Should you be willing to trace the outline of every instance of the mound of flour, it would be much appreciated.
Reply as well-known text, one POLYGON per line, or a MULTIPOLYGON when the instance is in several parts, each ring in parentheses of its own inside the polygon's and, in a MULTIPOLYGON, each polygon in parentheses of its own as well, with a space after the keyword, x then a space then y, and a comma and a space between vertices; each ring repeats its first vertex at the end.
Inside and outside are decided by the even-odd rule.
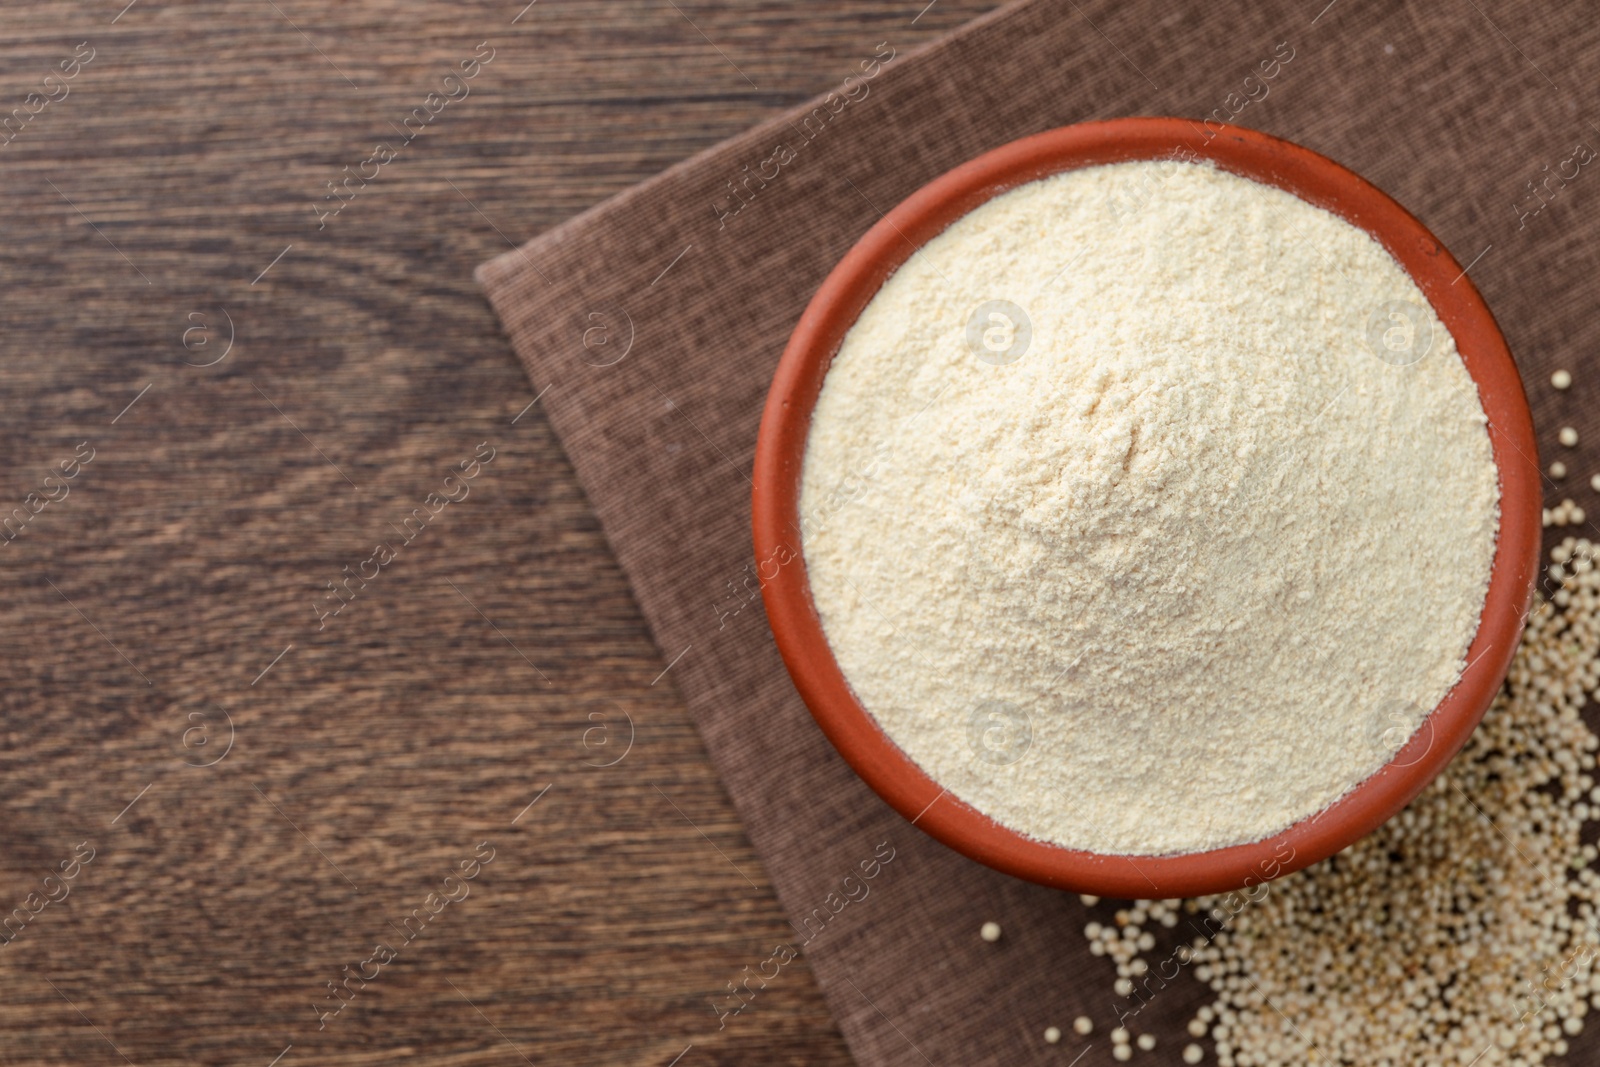
POLYGON ((1168 161, 1105 165, 1032 182, 993 199, 950 226, 887 281, 844 340, 816 404, 802 473, 802 542, 814 599, 831 648, 859 699, 894 741, 941 786, 1003 824, 1038 839, 1110 854, 1166 855, 1258 840, 1326 807, 1385 763, 1458 679, 1485 598, 1498 518, 1498 491, 1484 411, 1448 332, 1396 261, 1365 232, 1289 194, 1204 165, 1168 161))

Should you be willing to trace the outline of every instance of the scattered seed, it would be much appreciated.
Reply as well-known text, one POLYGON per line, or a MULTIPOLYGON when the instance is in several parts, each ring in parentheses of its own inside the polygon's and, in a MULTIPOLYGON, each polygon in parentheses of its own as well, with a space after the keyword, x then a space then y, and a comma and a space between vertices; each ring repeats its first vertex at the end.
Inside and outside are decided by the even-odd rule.
POLYGON ((1549 474, 1552 479, 1559 480, 1564 479, 1568 473, 1566 465, 1561 461, 1555 461, 1550 464, 1549 470, 1549 474))
POLYGON ((1572 376, 1566 369, 1559 369, 1554 372, 1551 377, 1551 385, 1558 390, 1566 390, 1572 385, 1572 376))
POLYGON ((999 924, 993 921, 989 921, 982 924, 980 931, 981 938, 986 942, 994 943, 1000 939, 1002 932, 999 924))
POLYGON ((1076 1034, 1085 1036, 1091 1033, 1093 1029, 1093 1024, 1091 1019, 1086 1016, 1078 1016, 1073 1023, 1073 1028, 1076 1034))
POLYGON ((1146 1033, 1138 1036, 1135 1042, 1139 1049, 1146 1051, 1152 1050, 1156 1045, 1156 1037, 1152 1034, 1146 1033))
POLYGON ((1571 426, 1560 428, 1558 435, 1558 439, 1561 444, 1568 447, 1573 447, 1577 445, 1579 438, 1577 431, 1571 426))
POLYGON ((1049 1044, 1055 1044, 1060 1041, 1062 1034, 1059 1028, 1050 1025, 1044 1032, 1044 1040, 1049 1044))
MULTIPOLYGON (((1307 1064, 1472 1064, 1476 1067, 1536 1067, 1565 1054, 1600 999, 1600 848, 1582 841, 1600 815, 1600 738, 1578 715, 1600 681, 1600 543, 1569 535, 1551 550, 1547 585, 1560 587, 1537 598, 1502 691, 1461 753, 1412 805, 1338 856, 1272 882, 1264 895, 1225 894, 1182 902, 1133 902, 1153 925, 1180 908, 1203 936, 1183 939, 1175 955, 1214 995, 1186 1025, 1190 1037, 1211 1037, 1217 1067, 1302 1067, 1307 1064)), ((1153 974, 1163 972, 1137 941, 1111 933, 1109 955, 1128 970, 1143 955, 1153 974)), ((1550 526, 1585 522, 1583 509, 1567 499, 1546 513, 1550 526)), ((1113 1057, 1121 1063, 1133 1057, 1127 1030, 1113 1030, 1113 1057)), ((1196 1042, 1181 1049, 1185 1065, 1204 1062, 1205 1048, 1196 1042)))

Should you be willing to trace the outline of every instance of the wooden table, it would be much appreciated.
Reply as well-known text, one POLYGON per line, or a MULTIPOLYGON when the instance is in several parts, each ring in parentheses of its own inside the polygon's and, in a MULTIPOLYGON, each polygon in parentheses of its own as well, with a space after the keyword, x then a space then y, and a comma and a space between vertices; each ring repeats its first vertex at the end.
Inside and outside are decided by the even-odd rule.
POLYGON ((796 965, 752 1014, 719 1031, 707 1000, 789 930, 566 461, 470 273, 475 264, 831 83, 880 39, 906 50, 982 11, 988 2, 831 0, 806 5, 651 3, 242 0, 210 4, 30 1, 6 4, 0 46, 2 217, 5 484, 0 485, 5 793, 0 839, 0 1063, 491 1064, 845 1063, 849 1058, 807 970, 796 965))

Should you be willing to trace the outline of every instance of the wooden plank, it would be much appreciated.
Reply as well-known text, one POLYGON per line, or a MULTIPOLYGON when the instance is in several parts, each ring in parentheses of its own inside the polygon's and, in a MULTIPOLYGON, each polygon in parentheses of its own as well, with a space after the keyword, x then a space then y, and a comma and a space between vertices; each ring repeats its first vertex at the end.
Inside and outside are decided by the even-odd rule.
POLYGON ((475 264, 833 82, 881 39, 910 49, 989 6, 834 0, 813 4, 352 2, 30 3, 8 4, 0 60, 0 111, 38 109, 0 149, 8 196, 0 206, 1 452, 7 459, 0 541, 4 801, 0 801, 0 915, 20 907, 0 956, 0 1060, 21 1063, 317 1063, 668 1064, 848 1062, 804 961, 720 1033, 707 1000, 790 932, 646 632, 565 460, 470 274, 475 264), (44 878, 90 852, 64 887, 44 878))

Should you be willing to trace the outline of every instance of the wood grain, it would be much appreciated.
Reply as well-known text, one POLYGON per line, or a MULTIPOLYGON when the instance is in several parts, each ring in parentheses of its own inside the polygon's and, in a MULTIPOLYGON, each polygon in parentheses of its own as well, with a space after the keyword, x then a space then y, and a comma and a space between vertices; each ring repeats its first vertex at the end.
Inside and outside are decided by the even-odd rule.
POLYGON ((834 81, 882 26, 909 48, 986 9, 985 2, 771 4, 401 2, 47 3, 8 4, 0 61, 0 114, 23 109, 3 147, 0 445, 4 648, 0 915, 13 914, 0 955, 0 1063, 372 1063, 506 1064, 845 1063, 849 1059, 802 960, 753 1012, 719 1032, 706 1001, 788 929, 556 442, 470 274, 475 264, 834 81), (442 80, 485 42, 492 54, 464 91, 442 80), (83 842, 94 855, 68 883, 44 882, 83 842), (469 882, 449 874, 491 852, 469 882), (459 465, 493 451, 467 482, 459 465), (65 481, 61 461, 93 455, 65 481))

